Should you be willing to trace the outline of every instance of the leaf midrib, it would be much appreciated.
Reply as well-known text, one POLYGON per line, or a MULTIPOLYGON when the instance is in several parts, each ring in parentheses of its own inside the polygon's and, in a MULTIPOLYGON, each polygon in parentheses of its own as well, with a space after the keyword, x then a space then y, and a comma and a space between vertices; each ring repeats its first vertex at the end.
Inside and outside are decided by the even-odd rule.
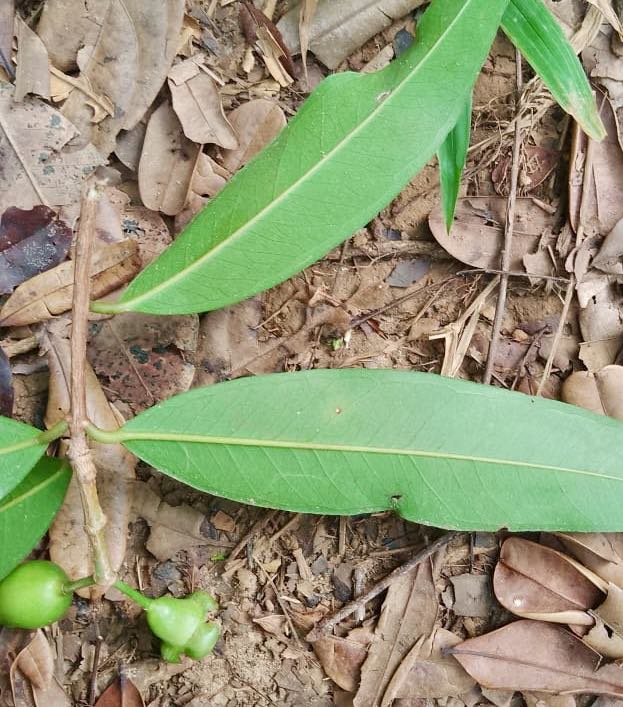
POLYGON ((623 478, 613 476, 600 472, 522 461, 470 455, 413 449, 376 447, 356 445, 339 445, 317 442, 306 442, 283 440, 267 440, 250 438, 187 434, 182 433, 135 432, 122 429, 112 434, 116 442, 144 441, 207 444, 225 446, 238 446, 301 450, 392 455, 470 462, 503 466, 509 466, 555 472, 568 473, 621 482, 623 478))
POLYGON ((162 291, 185 277, 222 249, 230 245, 237 240, 259 220, 276 207, 303 183, 321 169, 325 163, 347 146, 354 137, 367 126, 369 122, 375 118, 379 111, 384 110, 388 105, 400 92, 404 86, 426 63, 430 57, 434 55, 434 50, 443 42, 466 11, 470 4, 468 0, 462 7, 437 40, 413 70, 402 79, 384 100, 380 101, 370 114, 319 160, 312 168, 307 171, 277 197, 272 200, 253 217, 227 237, 189 265, 178 271, 171 277, 140 295, 118 303, 121 311, 125 311, 129 304, 136 305, 162 291))
POLYGON ((31 496, 41 491, 57 480, 61 475, 67 471, 67 467, 63 464, 59 469, 41 482, 37 483, 26 492, 21 494, 4 505, 0 505, 0 514, 1 514, 11 508, 22 503, 31 496))

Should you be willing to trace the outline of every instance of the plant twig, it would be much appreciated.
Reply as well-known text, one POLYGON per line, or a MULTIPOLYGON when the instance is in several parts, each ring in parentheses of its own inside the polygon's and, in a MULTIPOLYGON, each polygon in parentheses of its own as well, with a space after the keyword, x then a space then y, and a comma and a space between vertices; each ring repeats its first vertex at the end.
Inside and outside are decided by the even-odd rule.
POLYGON ((333 615, 322 620, 306 637, 307 642, 313 642, 320 639, 324 634, 329 632, 335 626, 360 608, 387 588, 400 577, 408 573, 454 539, 463 533, 452 531, 442 536, 429 545, 418 552, 404 564, 394 570, 378 582, 366 593, 349 602, 333 615))
POLYGON ((82 199, 80 221, 76 241, 74 267, 73 311, 71 345, 71 409, 69 421, 70 440, 67 455, 72 465, 80 491, 84 516, 85 530, 89 538, 93 556, 94 578, 98 585, 109 586, 114 580, 114 573, 110 565, 104 534, 106 519, 98 498, 96 483, 96 471, 85 430, 87 423, 85 368, 90 294, 90 265, 97 208, 101 195, 101 184, 95 176, 87 181, 82 199))
MULTIPOLYGON (((520 161, 521 135, 521 127, 518 120, 515 124, 513 152, 512 156, 510 190, 507 204, 504 245, 501 257, 501 275, 494 320, 492 328, 491 337, 483 380, 483 384, 489 384, 492 376, 496 352, 500 337, 501 326, 506 304, 506 299, 509 277, 507 273, 510 269, 512 243, 515 217, 515 209, 520 161)), ((517 48, 515 52, 516 64, 517 104, 518 109, 522 88, 522 63, 521 54, 517 48)))

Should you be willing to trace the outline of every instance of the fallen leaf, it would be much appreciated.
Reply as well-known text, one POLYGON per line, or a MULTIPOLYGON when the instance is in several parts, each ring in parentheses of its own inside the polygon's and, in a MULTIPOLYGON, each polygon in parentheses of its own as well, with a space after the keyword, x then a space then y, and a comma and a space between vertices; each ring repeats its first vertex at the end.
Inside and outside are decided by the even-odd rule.
POLYGON ((587 611, 598 604, 604 596, 599 588, 582 573, 570 558, 548 547, 517 537, 510 537, 503 543, 493 579, 493 587, 498 601, 508 610, 521 617, 568 624, 592 626, 594 621, 587 611))
POLYGON ((37 206, 30 210, 24 210, 13 207, 6 209, 0 220, 0 294, 10 293, 17 286, 36 275, 46 271, 65 260, 73 238, 73 232, 66 223, 57 219, 55 212, 44 206, 37 206))
POLYGON ((87 355, 89 361, 100 380, 105 381, 105 386, 112 401, 120 400, 128 405, 134 415, 173 395, 188 390, 194 377, 195 367, 185 359, 196 351, 199 322, 197 315, 162 317, 137 313, 127 313, 93 324, 87 355))
POLYGON ((175 215, 183 209, 190 189, 190 185, 202 147, 190 141, 184 136, 181 124, 169 103, 165 101, 152 114, 148 123, 139 165, 138 176, 141 199, 148 208, 170 215, 175 215))
POLYGON ((386 282, 389 286, 394 287, 406 288, 423 278, 429 271, 431 267, 431 261, 424 258, 416 258, 412 259, 407 259, 399 261, 390 275, 386 278, 386 282))
POLYGON ((586 635, 582 636, 582 641, 605 658, 613 659, 617 660, 623 657, 623 637, 611 630, 606 629, 605 623, 597 616, 595 616, 595 625, 586 635))
POLYGON ((363 643, 349 637, 341 638, 334 636, 328 636, 313 643, 313 649, 327 675, 341 688, 348 692, 355 692, 359 684, 361 667, 367 656, 367 646, 371 640, 370 635, 363 643))
POLYGON ((18 655, 15 660, 15 664, 30 681, 34 687, 41 688, 47 687, 50 683, 54 674, 54 658, 49 644, 45 637, 43 631, 39 629, 35 633, 33 638, 28 644, 18 655))
POLYGON ((601 658, 578 638, 563 627, 539 621, 519 620, 485 635, 470 639, 449 650, 473 678, 483 686, 498 689, 576 694, 603 694, 617 696, 623 695, 623 668, 615 663, 599 667, 601 658))
POLYGON ((587 0, 589 2, 600 10, 604 17, 611 25, 614 30, 620 35, 623 33, 623 28, 621 24, 621 21, 617 15, 611 3, 607 0, 587 0))
MULTIPOLYGON (((457 199, 454 223, 449 234, 446 228, 445 219, 441 206, 435 207, 429 217, 429 224, 434 237, 447 252, 459 261, 477 268, 494 269, 499 268, 499 254, 503 245, 503 241, 506 207, 506 199, 502 197, 468 197, 457 199)), ((526 254, 535 252, 542 238, 542 234, 547 231, 551 233, 555 217, 530 198, 518 198, 516 202, 516 218, 513 245, 509 265, 510 271, 523 271, 523 258, 526 254)))
POLYGON ((279 105, 267 99, 254 99, 242 104, 229 114, 228 118, 238 138, 239 145, 236 149, 223 151, 222 165, 232 174, 246 164, 275 138, 286 125, 285 114, 279 105))
POLYGON ((438 613, 438 601, 434 584, 432 563, 426 562, 419 565, 415 573, 411 572, 399 578, 389 588, 375 632, 374 639, 369 649, 368 656, 361 669, 361 682, 353 702, 355 707, 373 707, 380 704, 387 698, 394 698, 399 686, 394 685, 392 695, 386 695, 392 677, 412 648, 418 641, 432 633, 438 613))
POLYGON ((28 93, 36 94, 44 98, 50 98, 50 75, 48 54, 45 46, 41 40, 17 14, 15 20, 15 34, 17 38, 18 46, 14 99, 20 103, 28 93))
POLYGON ((0 212, 11 206, 28 209, 41 203, 50 207, 78 203, 83 181, 99 165, 103 163, 103 158, 91 144, 79 149, 63 149, 76 134, 76 129, 58 112, 37 98, 27 98, 21 103, 15 103, 13 95, 13 87, 6 83, 0 83, 0 157, 3 169, 0 178, 0 212))
POLYGON ((609 278, 605 275, 592 280, 598 282, 598 287, 583 298, 581 288, 584 283, 580 283, 577 290, 581 308, 579 313, 578 320, 584 341, 580 345, 580 351, 579 356, 589 371, 596 372, 608 365, 615 362, 617 355, 623 344, 623 308, 616 288, 609 282, 609 278))
POLYGON ((179 233, 203 208, 209 202, 210 198, 216 195, 226 184, 230 174, 227 170, 216 163, 213 159, 203 152, 200 152, 191 181, 190 190, 184 209, 175 216, 175 232, 179 233))
MULTIPOLYGON (((391 25, 394 21, 403 17, 422 4, 425 0, 375 0, 358 5, 346 0, 319 0, 317 9, 309 28, 309 50, 329 68, 334 69, 345 59, 369 39, 391 25)), ((293 54, 300 52, 299 21, 299 6, 286 13, 277 24, 286 45, 293 54)))
MULTIPOLYGON (((18 326, 31 324, 47 320, 70 309, 73 295, 73 261, 67 261, 46 272, 32 278, 18 287, 13 294, 5 303, 0 311, 0 326, 18 326)), ((106 295, 132 279, 140 269, 140 262, 137 243, 132 239, 97 250, 91 264, 91 296, 95 298, 106 295)))
POLYGON ((565 402, 580 406, 593 412, 623 420, 623 366, 609 365, 594 373, 583 371, 577 371, 571 374, 565 381, 562 388, 562 398, 565 402))
POLYGON ((140 0, 110 0, 94 44, 81 68, 81 75, 89 82, 96 94, 107 96, 115 105, 115 113, 96 124, 92 123, 92 109, 84 93, 73 90, 63 107, 63 114, 79 128, 84 140, 92 142, 106 157, 114 150, 116 137, 121 129, 130 130, 138 123, 161 89, 174 58, 177 40, 182 24, 184 9, 184 0, 172 0, 147 6, 140 0))
POLYGON ((173 107, 181 123, 185 136, 190 140, 199 144, 216 144, 224 148, 233 149, 239 147, 236 135, 223 110, 217 84, 200 62, 201 54, 177 64, 170 70, 168 83, 171 94, 173 107))
POLYGON ((299 21, 298 25, 299 35, 299 41, 301 57, 307 89, 310 90, 307 62, 307 54, 309 46, 309 41, 311 25, 317 10, 318 0, 302 0, 299 6, 299 21))
MULTIPOLYGON (((90 446, 94 462, 98 471, 97 482, 98 496, 107 521, 104 531, 111 566, 114 572, 118 571, 124 560, 132 500, 132 483, 136 461, 135 457, 120 444, 103 444, 91 441, 90 446)), ((49 548, 50 558, 62 567, 72 580, 93 574, 93 567, 89 541, 85 530, 80 490, 73 476, 64 502, 49 530, 50 543, 49 548)), ((68 415, 70 408, 70 396, 69 387, 71 358, 69 340, 54 331, 47 331, 42 340, 42 351, 47 353, 50 376, 50 383, 45 422, 48 429, 68 415)), ((108 401, 91 367, 85 363, 87 415, 94 425, 106 430, 116 430, 124 420, 108 401)), ((78 591, 79 595, 93 599, 100 598, 106 590, 95 586, 78 591)), ((58 329, 62 324, 57 321, 50 329, 58 329)))
POLYGON ((115 148, 115 153, 121 162, 133 172, 137 172, 147 127, 147 123, 151 113, 148 111, 142 121, 129 131, 121 131, 117 136, 115 148))
POLYGON ((580 562, 607 583, 612 583, 623 589, 623 534, 619 533, 556 533, 556 537, 561 541, 568 552, 580 562))
POLYGON ((623 274, 623 264, 622 260, 623 254, 623 218, 615 224, 602 243, 597 253, 591 261, 592 266, 608 274, 617 275, 623 274))
POLYGON ((623 590, 613 583, 609 583, 606 597, 603 603, 593 611, 599 618, 620 637, 623 638, 623 590))
POLYGON ((117 680, 116 680, 104 691, 95 704, 95 707, 144 707, 144 703, 139 691, 132 681, 126 677, 122 672, 117 680))
POLYGON ((0 4, 0 67, 5 69, 9 77, 13 78, 13 68, 11 60, 14 26, 14 19, 15 13, 14 0, 7 0, 0 4))

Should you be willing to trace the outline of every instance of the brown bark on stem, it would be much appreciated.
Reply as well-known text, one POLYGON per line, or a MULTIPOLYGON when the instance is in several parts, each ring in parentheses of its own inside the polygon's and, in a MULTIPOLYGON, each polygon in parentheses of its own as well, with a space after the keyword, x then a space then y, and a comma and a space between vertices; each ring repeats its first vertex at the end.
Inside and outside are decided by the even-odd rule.
POLYGON ((96 471, 85 430, 88 423, 86 404, 85 369, 90 293, 90 265, 97 207, 101 194, 101 184, 95 176, 87 182, 82 198, 81 213, 75 248, 75 255, 71 349, 71 410, 69 422, 70 436, 68 454, 80 489, 86 532, 89 538, 93 555, 94 579, 97 584, 107 586, 114 582, 115 576, 110 565, 103 531, 106 524, 106 517, 102 510, 98 497, 96 483, 96 471))

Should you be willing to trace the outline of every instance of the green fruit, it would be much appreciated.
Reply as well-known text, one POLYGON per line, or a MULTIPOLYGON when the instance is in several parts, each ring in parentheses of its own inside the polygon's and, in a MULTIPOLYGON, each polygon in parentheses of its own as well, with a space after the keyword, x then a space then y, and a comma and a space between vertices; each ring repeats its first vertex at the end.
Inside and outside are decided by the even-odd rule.
POLYGON ((40 628, 63 618, 72 603, 72 591, 67 592, 63 589, 70 581, 64 571, 57 565, 51 562, 35 560, 21 564, 0 582, 0 624, 9 627, 28 629, 40 628))
POLYGON ((215 622, 208 622, 200 625, 186 645, 184 649, 184 653, 191 658, 198 660, 202 659, 212 651, 218 640, 220 635, 220 627, 215 622))
POLYGON ((169 662, 179 662, 181 653, 195 659, 200 659, 206 656, 213 648, 219 636, 220 631, 218 625, 211 622, 205 623, 205 612, 217 610, 218 605, 214 598, 204 592, 196 592, 183 599, 178 599, 168 596, 148 601, 146 608, 147 621, 151 630, 161 641, 161 656, 169 662))

